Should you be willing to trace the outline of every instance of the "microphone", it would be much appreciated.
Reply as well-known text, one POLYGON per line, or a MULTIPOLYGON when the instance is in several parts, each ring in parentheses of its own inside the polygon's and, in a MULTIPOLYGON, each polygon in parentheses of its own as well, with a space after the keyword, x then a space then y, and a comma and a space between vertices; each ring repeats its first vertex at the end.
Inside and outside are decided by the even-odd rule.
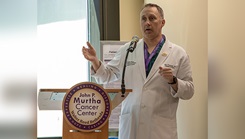
POLYGON ((124 63, 123 71, 122 76, 121 89, 121 93, 122 93, 121 97, 122 97, 126 96, 124 95, 126 90, 125 87, 124 77, 125 75, 126 65, 129 52, 131 52, 132 53, 136 47, 137 43, 139 40, 138 35, 137 37, 136 35, 132 37, 132 40, 130 44, 128 49, 127 50, 127 51, 124 63))
POLYGON ((132 53, 136 47, 138 40, 139 42, 139 37, 135 35, 134 37, 133 35, 131 42, 129 46, 128 51, 132 53))

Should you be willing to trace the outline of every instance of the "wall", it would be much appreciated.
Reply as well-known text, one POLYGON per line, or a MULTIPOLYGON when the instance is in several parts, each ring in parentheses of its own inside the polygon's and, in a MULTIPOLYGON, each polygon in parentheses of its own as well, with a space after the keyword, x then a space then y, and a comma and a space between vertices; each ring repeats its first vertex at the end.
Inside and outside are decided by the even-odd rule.
POLYGON ((245 108, 244 110, 245 103, 244 99, 245 97, 244 90, 245 74, 244 76, 245 66, 244 62, 245 56, 244 54, 245 50, 245 43, 244 39, 245 33, 245 15, 244 17, 245 9, 244 10, 245 0, 223 1, 225 0, 208 0, 208 26, 209 68, 209 80, 208 117, 208 127, 209 139, 241 139, 245 137, 245 131, 244 133, 245 125, 245 108))
POLYGON ((144 3, 144 0, 120 0, 120 40, 123 41, 127 41, 131 40, 134 35, 136 35, 140 37, 140 38, 142 37, 140 29, 140 14, 139 16, 142 7, 144 3))

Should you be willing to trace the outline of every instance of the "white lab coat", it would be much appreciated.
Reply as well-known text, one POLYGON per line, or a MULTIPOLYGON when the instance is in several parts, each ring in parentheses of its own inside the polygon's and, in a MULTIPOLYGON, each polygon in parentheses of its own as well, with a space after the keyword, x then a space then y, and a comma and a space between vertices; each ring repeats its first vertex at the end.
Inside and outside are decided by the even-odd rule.
MULTIPOLYGON (((125 83, 126 89, 132 89, 133 91, 125 99, 122 104, 121 114, 119 124, 119 139, 178 139, 177 135, 176 112, 179 100, 179 98, 184 99, 190 99, 194 93, 194 86, 192 80, 192 75, 189 57, 183 48, 172 43, 167 38, 150 72, 147 78, 146 77, 144 58, 144 43, 143 39, 140 39, 134 52, 129 54, 127 62, 128 64, 125 74, 125 83), (159 66, 167 66, 173 68, 173 74, 178 78, 178 92, 175 92, 171 87, 158 72, 159 70, 159 66)), ((126 51, 129 46, 129 42, 122 47, 120 49, 112 61, 107 64, 102 64, 96 72, 92 72, 92 75, 98 83, 103 84, 120 79, 126 54, 126 51)))

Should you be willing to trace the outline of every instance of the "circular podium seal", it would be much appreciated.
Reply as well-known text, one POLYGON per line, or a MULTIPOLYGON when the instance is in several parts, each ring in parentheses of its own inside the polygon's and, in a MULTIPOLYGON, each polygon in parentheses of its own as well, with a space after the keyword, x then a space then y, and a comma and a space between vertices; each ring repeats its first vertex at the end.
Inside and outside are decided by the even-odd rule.
POLYGON ((110 114, 111 109, 111 105, 109 96, 105 90, 101 86, 91 82, 83 82, 75 85, 68 90, 63 100, 63 104, 62 108, 64 116, 65 119, 68 124, 75 129, 84 132, 91 132, 99 129, 108 121, 110 114))

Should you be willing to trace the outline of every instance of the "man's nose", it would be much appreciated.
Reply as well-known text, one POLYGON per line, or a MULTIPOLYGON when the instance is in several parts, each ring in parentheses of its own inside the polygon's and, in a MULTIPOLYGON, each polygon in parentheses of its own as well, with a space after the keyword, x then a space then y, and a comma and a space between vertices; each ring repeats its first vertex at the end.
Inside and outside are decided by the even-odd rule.
POLYGON ((150 25, 150 20, 148 18, 145 22, 146 25, 150 25))

